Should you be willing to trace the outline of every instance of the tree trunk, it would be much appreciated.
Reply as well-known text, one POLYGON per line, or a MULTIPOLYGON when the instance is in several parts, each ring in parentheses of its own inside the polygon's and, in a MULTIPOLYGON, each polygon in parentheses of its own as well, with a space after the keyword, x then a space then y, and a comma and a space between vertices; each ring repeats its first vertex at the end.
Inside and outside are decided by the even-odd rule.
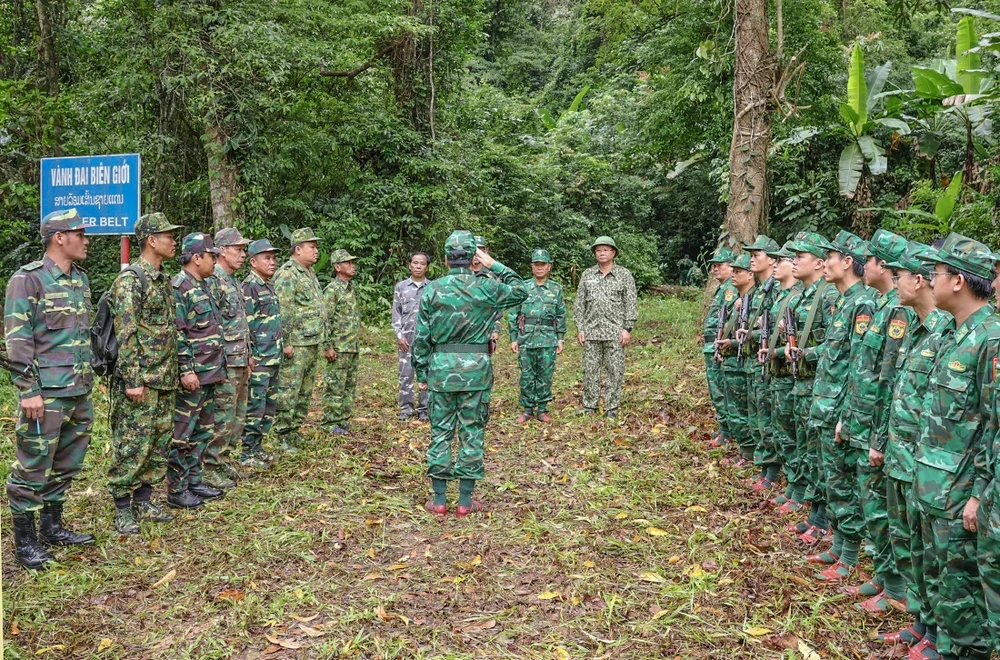
POLYGON ((39 54, 47 91, 50 96, 57 96, 59 92, 59 77, 58 60, 55 46, 54 29, 54 24, 51 7, 49 5, 49 0, 36 0, 36 8, 39 31, 39 54))
POLYGON ((730 180, 729 197, 725 220, 725 234, 731 247, 735 247, 738 241, 752 241, 756 233, 766 225, 769 200, 766 157, 771 137, 771 112, 770 95, 774 71, 774 62, 769 43, 766 0, 736 0, 734 18, 736 22, 735 39, 734 116, 733 134, 730 151, 730 180))
POLYGON ((226 140, 219 126, 209 120, 206 127, 203 139, 207 159, 214 230, 216 231, 233 226, 237 220, 242 218, 242 209, 240 204, 236 165, 227 155, 224 148, 226 140))
POLYGON ((852 216, 852 232, 864 239, 869 239, 873 233, 872 226, 872 212, 869 210, 861 210, 871 208, 872 204, 872 197, 870 185, 870 177, 867 171, 863 171, 860 179, 853 199, 855 206, 852 216))

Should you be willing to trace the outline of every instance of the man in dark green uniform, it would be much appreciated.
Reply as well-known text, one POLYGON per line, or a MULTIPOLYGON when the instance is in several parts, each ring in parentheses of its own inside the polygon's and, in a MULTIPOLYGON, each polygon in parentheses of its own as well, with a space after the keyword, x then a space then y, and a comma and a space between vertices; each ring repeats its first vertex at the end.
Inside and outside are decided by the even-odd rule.
POLYGON ((755 279, 750 267, 750 255, 743 253, 733 261, 733 281, 738 295, 722 333, 722 339, 716 342, 721 362, 726 409, 726 417, 729 428, 738 447, 738 455, 733 464, 739 468, 751 466, 755 447, 755 433, 751 432, 748 416, 749 410, 746 369, 744 365, 748 355, 756 351, 748 341, 745 351, 738 347, 737 333, 740 310, 744 304, 749 307, 755 283, 755 279))
POLYGON ((717 248, 709 261, 713 278, 719 283, 710 305, 703 329, 703 352, 706 368, 706 376, 711 400, 715 409, 718 431, 709 443, 710 447, 721 447, 733 438, 725 417, 726 409, 721 367, 715 358, 715 341, 718 337, 718 328, 720 308, 731 308, 737 297, 737 291, 731 280, 734 255, 728 248, 717 248))
POLYGON ((518 419, 518 423, 525 423, 535 416, 544 424, 551 421, 547 411, 548 402, 552 400, 552 383, 557 355, 563 353, 566 328, 566 309, 561 285, 548 279, 553 265, 548 251, 539 248, 534 250, 531 257, 533 280, 526 284, 527 298, 519 305, 511 309, 508 316, 512 351, 517 354, 521 372, 520 385, 520 404, 524 412, 518 419))
POLYGON ((324 404, 324 427, 336 436, 348 433, 356 393, 360 328, 360 320, 355 292, 351 282, 355 272, 355 258, 345 250, 339 249, 334 251, 330 258, 337 275, 324 290, 324 300, 328 321, 324 354, 327 362, 324 372, 325 389, 324 404))
POLYGON ((92 302, 88 276, 75 263, 86 259, 89 240, 85 235, 85 225, 75 209, 50 213, 41 220, 40 233, 45 254, 42 260, 28 263, 11 276, 6 289, 4 326, 8 358, 23 373, 34 373, 34 378, 15 376, 13 381, 19 395, 14 444, 15 461, 11 467, 6 487, 14 528, 15 561, 28 568, 42 568, 54 558, 39 542, 49 545, 93 544, 93 535, 77 534, 62 526, 63 501, 72 479, 81 471, 91 435, 93 407, 91 392, 95 375, 91 366, 90 335, 92 302), (35 529, 35 511, 40 512, 38 535, 35 529))

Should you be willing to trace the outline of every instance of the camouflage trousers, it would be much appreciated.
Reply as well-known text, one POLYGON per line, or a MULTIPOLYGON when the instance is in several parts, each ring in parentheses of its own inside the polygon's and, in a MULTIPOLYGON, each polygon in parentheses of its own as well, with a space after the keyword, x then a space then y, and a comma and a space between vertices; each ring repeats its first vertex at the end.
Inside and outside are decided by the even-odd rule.
POLYGON ((737 443, 740 455, 745 459, 752 460, 756 444, 750 428, 748 416, 749 395, 747 378, 744 369, 737 365, 724 364, 722 370, 722 379, 725 398, 727 424, 734 440, 737 443))
POLYGON ((188 391, 183 388, 177 392, 175 406, 173 435, 168 455, 167 476, 169 491, 175 493, 185 491, 189 486, 201 483, 203 467, 203 455, 215 431, 215 401, 217 384, 202 385, 198 390, 188 391))
POLYGON ((856 488, 859 495, 864 527, 863 531, 874 546, 873 565, 876 578, 884 585, 886 577, 898 575, 892 553, 887 510, 887 480, 882 466, 871 466, 867 449, 858 449, 858 459, 856 475, 856 488))
POLYGON ((714 407, 720 435, 724 438, 730 438, 731 434, 725 416, 726 406, 722 378, 722 372, 721 367, 712 353, 705 353, 706 375, 710 397, 714 407))
MULTIPOLYGON (((399 406, 401 415, 410 416, 415 412, 423 417, 427 414, 428 396, 428 390, 419 390, 416 384, 414 371, 411 361, 411 352, 398 351, 399 361, 399 406)), ((412 343, 413 337, 407 337, 412 343)))
POLYGON ((618 341, 586 340, 584 344, 583 361, 583 404, 586 409, 597 410, 600 401, 602 372, 604 376, 604 408, 606 412, 617 411, 620 405, 625 371, 625 350, 618 341))
POLYGON ((835 440, 835 426, 816 424, 821 442, 821 459, 826 491, 826 511, 831 523, 831 527, 847 540, 860 541, 864 533, 864 519, 861 509, 857 483, 859 457, 861 450, 854 448, 842 435, 839 444, 835 440))
POLYGON ((547 411, 547 404, 553 399, 552 390, 552 385, 556 362, 556 347, 532 348, 519 347, 518 360, 520 371, 520 393, 519 404, 523 410, 534 410, 539 413, 547 411))
POLYGON ((468 479, 481 480, 484 476, 484 441, 485 427, 489 414, 490 390, 459 392, 429 392, 429 411, 431 438, 427 453, 428 473, 429 478, 447 479, 468 479), (453 453, 452 445, 456 435, 458 442, 457 459, 453 453))
POLYGON ((44 504, 62 502, 73 478, 81 471, 90 439, 94 412, 92 399, 90 393, 74 397, 45 397, 42 421, 28 420, 19 406, 17 423, 15 427, 15 459, 7 479, 6 489, 11 513, 20 514, 40 510, 44 504))
POLYGON ((284 357, 278 375, 278 387, 274 427, 274 433, 278 436, 285 436, 298 433, 307 415, 313 389, 315 386, 320 367, 321 351, 317 344, 307 346, 295 346, 293 356, 284 357))
POLYGON ((325 362, 324 371, 323 426, 332 431, 336 427, 347 427, 353 412, 353 407, 356 395, 357 382, 358 352, 338 352, 337 359, 332 362, 325 362))
MULTIPOLYGON (((924 622, 934 622, 928 607, 922 607, 920 595, 914 575, 913 546, 915 537, 919 539, 919 530, 914 534, 912 523, 915 513, 915 505, 912 496, 912 483, 886 476, 886 500, 887 518, 892 559, 894 566, 893 570, 904 579, 907 589, 907 611, 912 614, 919 615, 924 622)), ((922 543, 918 546, 922 554, 922 543)))
POLYGON ((247 416, 250 372, 248 366, 237 367, 227 366, 227 379, 217 384, 215 395, 215 431, 205 450, 203 462, 206 470, 212 470, 218 468, 225 462, 238 459, 241 441, 247 416), (236 452, 237 456, 232 460, 232 452, 236 452))
POLYGON ((985 532, 988 522, 985 518, 986 510, 981 504, 979 508, 978 533, 978 567, 984 594, 984 615, 991 641, 994 650, 1000 650, 1000 540, 985 532))
POLYGON ((796 436, 795 399, 791 392, 795 381, 790 377, 771 377, 770 384, 771 407, 773 424, 771 429, 774 442, 788 484, 793 487, 800 486, 804 487, 799 478, 800 458, 796 451, 796 436))
POLYGON ((270 430, 273 423, 276 406, 276 397, 278 389, 278 381, 279 365, 271 366, 255 366, 250 377, 246 419, 242 444, 244 454, 251 454, 261 451, 263 439, 270 430))
POLYGON ((986 630, 984 595, 977 564, 977 534, 964 529, 962 518, 949 519, 931 515, 921 506, 917 504, 914 532, 919 529, 922 545, 922 555, 919 562, 916 555, 913 556, 913 567, 922 603, 929 605, 937 631, 937 650, 943 656, 952 653, 955 657, 987 660, 991 654, 991 647, 986 630))
POLYGON ((775 437, 771 390, 769 382, 763 379, 759 367, 748 372, 748 403, 749 411, 748 420, 751 424, 751 434, 755 439, 754 464, 763 469, 775 464, 780 464, 780 454, 775 437))
POLYGON ((108 487, 113 498, 126 498, 142 484, 156 485, 162 482, 166 476, 168 448, 172 437, 176 394, 176 390, 161 390, 146 386, 143 401, 132 402, 125 394, 123 381, 118 380, 111 385, 111 436, 113 444, 112 458, 108 471, 108 487))
POLYGON ((810 416, 810 410, 813 398, 811 392, 799 394, 798 387, 805 381, 798 381, 793 391, 796 426, 796 448, 799 470, 797 471, 796 482, 805 485, 804 501, 816 504, 826 503, 826 489, 821 460, 820 439, 820 432, 810 416))

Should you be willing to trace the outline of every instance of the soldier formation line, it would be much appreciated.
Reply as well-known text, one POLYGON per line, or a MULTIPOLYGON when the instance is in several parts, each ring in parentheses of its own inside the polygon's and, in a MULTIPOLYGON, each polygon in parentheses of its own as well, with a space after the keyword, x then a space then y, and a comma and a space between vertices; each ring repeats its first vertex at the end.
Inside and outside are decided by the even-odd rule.
MULTIPOLYGON (((5 340, 13 381, 19 393, 15 458, 7 484, 17 562, 30 569, 44 568, 53 558, 46 546, 93 544, 95 536, 74 532, 63 524, 63 504, 73 478, 80 473, 91 435, 95 373, 109 378, 112 454, 106 482, 115 510, 113 524, 119 534, 139 534, 141 521, 169 523, 175 518, 154 499, 154 489, 165 481, 168 507, 194 509, 222 496, 253 471, 267 469, 282 454, 295 454, 308 440, 301 431, 315 387, 322 387, 322 430, 332 435, 349 435, 357 381, 361 320, 354 288, 355 257, 340 248, 330 254, 335 278, 323 289, 312 267, 319 261, 319 237, 308 227, 291 232, 289 259, 278 268, 277 249, 266 238, 250 242, 232 227, 214 235, 192 232, 181 239, 180 272, 169 280, 163 263, 176 255, 178 229, 160 212, 140 217, 134 231, 140 257, 122 271, 95 308, 86 274, 77 264, 87 258, 86 227, 75 210, 47 214, 39 226, 45 257, 22 267, 9 279, 5 303, 5 340), (236 276, 247 261, 249 268, 241 283, 236 276), (274 454, 263 449, 267 437, 274 454)), ((448 514, 447 482, 457 480, 459 496, 453 513, 460 518, 484 509, 472 496, 477 481, 484 478, 483 441, 493 382, 491 359, 505 310, 520 369, 520 423, 547 422, 556 356, 563 351, 567 315, 561 286, 549 279, 553 260, 544 248, 531 252, 532 276, 528 281, 490 256, 484 240, 466 231, 454 231, 444 244, 448 274, 434 281, 427 280, 428 254, 416 251, 409 259, 410 277, 396 284, 391 317, 399 352, 399 420, 414 416, 431 424, 426 467, 433 494, 424 509, 440 517, 448 514)), ((617 415, 625 367, 624 356, 637 315, 635 282, 628 270, 614 263, 618 249, 611 237, 601 236, 592 245, 597 264, 582 273, 574 309, 577 338, 584 348, 584 409, 595 414, 601 405, 609 419, 617 415)))

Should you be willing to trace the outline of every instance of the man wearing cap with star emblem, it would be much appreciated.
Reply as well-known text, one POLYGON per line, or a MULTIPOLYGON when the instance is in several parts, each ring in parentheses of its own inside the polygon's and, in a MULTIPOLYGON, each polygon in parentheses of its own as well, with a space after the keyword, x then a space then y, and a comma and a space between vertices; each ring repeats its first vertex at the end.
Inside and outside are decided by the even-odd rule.
POLYGON ((553 261, 547 250, 539 248, 533 251, 531 257, 533 279, 526 284, 527 298, 516 307, 511 308, 508 316, 512 351, 518 354, 518 361, 521 373, 520 382, 520 404, 524 412, 518 419, 518 423, 526 423, 533 417, 546 424, 551 421, 547 411, 548 402, 552 400, 552 383, 557 355, 563 353, 566 328, 566 310, 561 286, 549 279, 553 261))
POLYGON ((348 432, 356 393, 359 343, 360 337, 360 320, 355 289, 350 283, 356 272, 355 257, 343 249, 336 249, 330 257, 336 276, 324 290, 324 301, 327 313, 326 342, 324 346, 324 355, 326 362, 324 369, 324 382, 325 386, 323 424, 333 435, 343 435, 348 432))
POLYGON ((731 460, 736 467, 748 467, 752 465, 755 443, 756 430, 751 430, 749 422, 749 402, 748 381, 745 364, 749 355, 754 352, 750 344, 742 355, 737 342, 738 323, 740 309, 745 305, 749 308, 749 300, 753 293, 756 281, 751 268, 750 255, 744 252, 734 259, 732 266, 733 270, 733 282, 737 289, 737 296, 722 333, 722 338, 715 342, 718 351, 722 372, 726 406, 726 417, 737 447, 737 457, 731 460))
POLYGON ((273 431, 279 446, 285 453, 296 454, 301 437, 301 427, 306 417, 310 400, 320 369, 321 350, 325 342, 326 312, 322 289, 312 267, 319 259, 318 243, 321 239, 315 235, 311 228, 305 227, 292 232, 290 243, 292 252, 290 258, 278 270, 274 277, 273 285, 279 299, 283 339, 283 360, 278 375, 278 391, 273 431))
POLYGON ((95 375, 91 366, 90 334, 92 302, 88 276, 75 262, 86 260, 89 240, 85 234, 85 224, 75 209, 49 213, 41 220, 40 233, 45 253, 43 259, 23 266, 11 276, 6 289, 4 325, 8 357, 18 369, 33 376, 13 376, 13 382, 18 391, 18 410, 15 428, 15 459, 5 485, 14 525, 15 561, 27 568, 42 568, 55 558, 41 545, 69 545, 94 543, 93 535, 77 534, 62 526, 63 503, 72 479, 81 471, 91 435, 93 404, 91 394, 95 375), (35 513, 39 512, 39 527, 36 536, 35 513))
POLYGON ((245 467, 267 468, 273 458, 263 448, 263 439, 270 430, 274 419, 278 382, 278 375, 282 358, 282 329, 280 307, 277 295, 270 281, 277 269, 276 250, 268 239, 259 239, 249 244, 247 252, 250 263, 250 271, 242 283, 248 325, 253 342, 253 367, 250 378, 246 421, 242 443, 241 465, 245 467))
POLYGON ((600 402, 602 371, 605 377, 604 390, 604 410, 609 419, 615 419, 620 403, 625 372, 625 350, 631 340, 631 333, 637 320, 637 292, 633 276, 627 269, 615 263, 618 250, 616 243, 610 236, 600 236, 591 245, 597 264, 585 270, 581 276, 574 305, 573 316, 578 334, 578 341, 584 349, 583 362, 583 406, 586 413, 595 413, 600 402))
POLYGON ((709 307, 703 330, 703 353, 706 366, 706 375, 711 400, 715 409, 718 431, 709 443, 710 447, 720 447, 733 439, 726 417, 726 409, 721 367, 715 358, 715 342, 718 337, 718 328, 720 308, 724 307, 731 308, 739 294, 732 282, 732 263, 735 255, 727 248, 721 247, 716 249, 708 262, 711 268, 711 274, 718 284, 709 307))
POLYGON ((138 218, 134 229, 135 241, 140 253, 138 261, 122 271, 112 285, 110 298, 118 353, 115 377, 110 386, 111 404, 110 424, 113 447, 108 474, 108 486, 115 503, 114 528, 121 534, 139 534, 141 521, 168 522, 174 518, 151 500, 152 488, 165 480, 167 465, 166 457, 172 436, 176 396, 179 383, 177 326, 174 292, 163 262, 175 256, 177 244, 175 233, 181 226, 170 223, 163 213, 151 213, 138 218))

